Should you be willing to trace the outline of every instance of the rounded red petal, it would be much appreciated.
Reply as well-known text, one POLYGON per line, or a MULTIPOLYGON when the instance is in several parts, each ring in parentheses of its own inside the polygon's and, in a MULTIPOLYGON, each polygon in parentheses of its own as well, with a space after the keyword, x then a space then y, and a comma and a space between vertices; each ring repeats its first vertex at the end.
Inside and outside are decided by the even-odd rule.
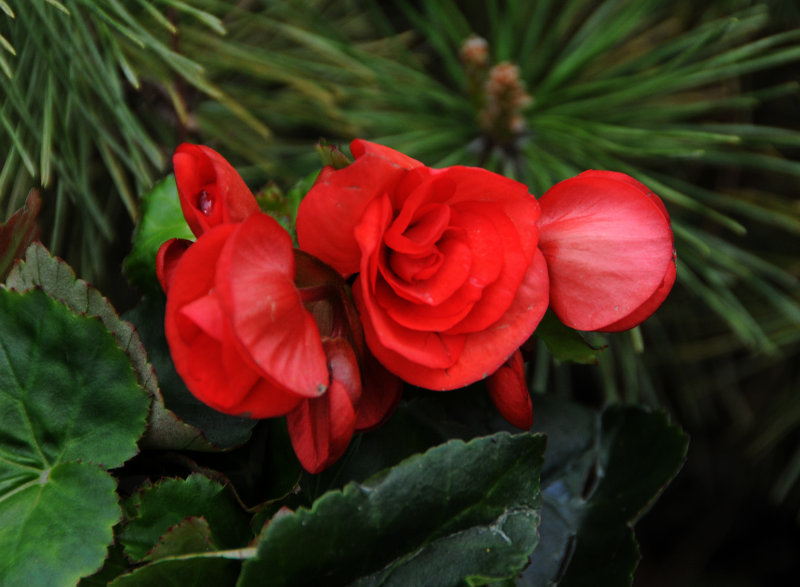
POLYGON ((668 218, 660 201, 641 184, 631 178, 622 180, 616 172, 592 171, 561 182, 545 193, 539 201, 542 212, 540 223, 540 247, 547 260, 551 286, 550 303, 554 311, 566 325, 579 330, 602 330, 627 318, 652 299, 664 282, 673 260, 673 238, 668 218))
POLYGON ((602 328, 598 331, 607 332, 617 332, 627 330, 635 327, 640 324, 648 318, 659 308, 670 292, 672 287, 675 283, 677 274, 675 261, 674 259, 670 265, 662 283, 652 296, 647 300, 633 312, 626 317, 619 321, 602 328))
POLYGON ((354 158, 358 159, 365 155, 373 156, 384 160, 404 169, 411 169, 422 166, 422 163, 400 152, 385 146, 372 142, 361 139, 354 139, 350 144, 350 149, 354 158))
POLYGON ((318 328, 312 316, 305 308, 294 282, 294 257, 291 240, 285 230, 270 216, 260 213, 251 216, 237 227, 220 254, 215 284, 221 304, 228 315, 240 352, 247 355, 264 374, 279 385, 305 397, 318 397, 328 386, 328 370, 318 328))
POLYGON ((162 288, 165 293, 168 291, 174 270, 178 262, 184 253, 193 242, 185 239, 172 238, 162 244, 159 248, 156 258, 156 271, 157 277, 162 288))

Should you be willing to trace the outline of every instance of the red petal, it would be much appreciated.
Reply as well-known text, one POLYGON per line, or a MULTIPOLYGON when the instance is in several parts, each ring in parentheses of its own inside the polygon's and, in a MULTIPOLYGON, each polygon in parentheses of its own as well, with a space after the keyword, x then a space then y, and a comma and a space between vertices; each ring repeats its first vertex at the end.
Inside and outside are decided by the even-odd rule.
MULTIPOLYGON (((361 248, 361 271, 353 286, 353 293, 363 321, 367 320, 365 314, 369 313, 375 336, 381 340, 380 346, 413 358, 413 361, 435 368, 446 368, 455 361, 463 345, 463 337, 440 337, 436 332, 423 332, 406 328, 390 318, 374 299, 377 276, 377 251, 381 245, 383 233, 390 220, 388 216, 391 212, 388 197, 376 198, 366 209, 360 224, 356 227, 355 235, 361 248)), ((392 371, 405 378, 403 374, 398 373, 376 353, 377 357, 392 371)))
POLYGON ((388 369, 407 381, 411 381, 404 372, 400 372, 384 360, 384 355, 376 351, 374 344, 388 355, 398 354, 412 365, 418 365, 436 369, 447 369, 455 363, 462 351, 465 343, 465 335, 443 336, 436 332, 411 329, 400 324, 375 302, 372 292, 365 290, 368 286, 365 279, 359 276, 353 286, 353 295, 361 316, 368 344, 376 356, 388 369), (375 342, 370 342, 370 334, 375 342))
POLYGON ((470 277, 470 270, 472 262, 472 254, 469 246, 460 235, 455 235, 451 238, 444 238, 436 249, 443 257, 438 271, 429 279, 409 282, 398 277, 382 257, 380 264, 381 274, 396 296, 414 303, 434 306, 442 303, 455 293, 470 277))
MULTIPOLYGON (((499 271, 492 283, 483 284, 479 300, 467 317, 447 331, 448 334, 478 332, 490 326, 502 316, 516 297, 516 292, 530 265, 532 256, 527 256, 525 251, 527 247, 524 242, 537 236, 537 230, 523 237, 517 232, 514 222, 500 210, 492 209, 492 205, 463 203, 460 207, 472 207, 476 213, 482 214, 494 225, 496 233, 500 235, 501 243, 494 250, 494 262, 499 271)), ((538 208, 530 207, 527 213, 538 215, 538 208)), ((485 274, 484 281, 490 276, 485 274)), ((526 213, 522 208, 521 213, 526 213)))
POLYGON ((188 240, 173 238, 163 243, 158 250, 156 260, 156 273, 160 284, 164 292, 167 293, 175 267, 185 251, 193 242, 188 240))
POLYGON ((227 312, 241 352, 247 355, 264 374, 279 385, 305 397, 318 397, 328 386, 328 369, 317 326, 312 316, 304 307, 298 291, 294 284, 294 258, 291 240, 285 230, 270 216, 260 213, 251 216, 238 226, 221 252, 215 284, 223 309, 227 312))
POLYGON ((614 172, 591 171, 561 182, 549 190, 539 201, 542 211, 540 223, 540 247, 547 260, 551 285, 550 303, 554 311, 566 325, 579 330, 600 330, 619 324, 650 300, 657 300, 656 292, 663 284, 672 264, 673 240, 668 218, 660 201, 640 183, 614 172))
POLYGON ((515 427, 525 430, 529 430, 533 423, 532 400, 525 380, 523 359, 521 353, 518 349, 497 371, 488 378, 487 383, 489 394, 493 402, 503 417, 515 427))
POLYGON ((406 155, 388 147, 361 139, 354 139, 350 144, 351 155, 357 159, 365 155, 370 155, 384 160, 404 169, 412 169, 423 165, 422 163, 406 155))
POLYGON ((219 153, 206 146, 183 143, 177 148, 173 157, 174 170, 183 213, 194 234, 198 236, 212 227, 225 223, 238 222, 259 211, 255 198, 238 173, 219 153))
POLYGON ((625 318, 617 322, 600 329, 600 331, 607 332, 617 332, 630 329, 635 327, 651 316, 660 306, 666 298, 675 282, 676 278, 676 266, 673 258, 673 262, 669 265, 667 273, 661 285, 652 296, 637 309, 625 318))
POLYGON ((516 232, 519 236, 523 253, 526 258, 531 259, 538 240, 538 222, 540 215, 539 205, 536 200, 528 191, 526 185, 480 168, 454 166, 441 171, 441 179, 452 181, 456 186, 454 192, 447 200, 450 205, 455 207, 461 203, 479 203, 488 207, 480 209, 493 209, 507 218, 513 223, 516 232))
POLYGON ((362 394, 357 411, 356 432, 360 432, 374 429, 386 421, 396 408, 401 398, 402 390, 402 381, 383 367, 370 352, 366 352, 361 365, 362 387, 362 394))
POLYGON ((306 400, 295 410, 287 415, 287 422, 292 445, 303 467, 311 473, 316 474, 325 469, 339 458, 345 451, 355 430, 356 416, 355 406, 358 402, 361 394, 361 385, 356 356, 349 344, 343 339, 326 339, 324 344, 330 366, 332 382, 327 392, 320 397, 306 400))
POLYGON ((480 295, 480 289, 466 286, 462 287, 454 294, 441 303, 436 305, 410 302, 396 295, 386 284, 382 279, 377 281, 373 295, 377 303, 386 314, 401 326, 415 330, 444 332, 464 319, 473 308, 480 295))
POLYGON ((374 199, 394 189, 395 185, 405 173, 408 165, 415 161, 393 150, 363 141, 353 141, 355 161, 343 169, 321 173, 311 190, 301 201, 296 222, 298 243, 301 249, 313 255, 333 267, 343 275, 349 275, 359 270, 360 251, 354 236, 354 229, 359 222, 367 205, 374 199))

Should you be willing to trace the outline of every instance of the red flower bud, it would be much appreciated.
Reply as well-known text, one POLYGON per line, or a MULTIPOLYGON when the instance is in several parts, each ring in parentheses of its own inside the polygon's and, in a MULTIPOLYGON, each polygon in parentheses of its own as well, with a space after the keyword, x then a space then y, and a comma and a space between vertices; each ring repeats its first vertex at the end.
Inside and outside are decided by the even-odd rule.
POLYGON ((356 420, 356 410, 362 391, 357 358, 351 346, 344 338, 323 339, 323 345, 327 358, 331 381, 328 391, 320 397, 303 401, 298 407, 287 415, 287 423, 292 445, 301 464, 309 472, 315 474, 325 469, 338 459, 345 451, 355 430, 356 420))
POLYGON ((515 427, 526 430, 530 429, 533 423, 532 400, 524 377, 524 364, 521 352, 517 350, 497 371, 488 378, 487 384, 490 397, 502 416, 515 427))
POLYGON ((255 198, 238 173, 219 153, 206 146, 183 143, 176 149, 173 159, 176 182, 184 215, 193 233, 198 236, 213 227, 222 224, 242 221, 250 215, 260 211, 255 198))

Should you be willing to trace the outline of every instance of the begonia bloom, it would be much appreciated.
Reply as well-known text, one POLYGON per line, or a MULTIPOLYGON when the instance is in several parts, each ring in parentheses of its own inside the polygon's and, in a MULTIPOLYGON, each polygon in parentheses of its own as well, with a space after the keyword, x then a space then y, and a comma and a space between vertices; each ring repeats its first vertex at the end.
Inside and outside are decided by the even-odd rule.
POLYGON ((539 206, 523 184, 482 169, 459 166, 436 170, 396 152, 364 141, 354 141, 351 148, 356 162, 340 170, 326 169, 302 202, 297 219, 299 247, 324 260, 344 275, 359 272, 352 288, 370 350, 385 367, 406 381, 430 389, 447 390, 468 385, 493 373, 530 336, 546 310, 548 293, 545 261, 537 247, 539 206))
POLYGON ((203 402, 224 413, 261 418, 283 415, 294 409, 303 399, 322 395, 328 386, 328 368, 317 329, 292 281, 294 269, 291 242, 286 232, 271 217, 259 213, 238 224, 223 224, 207 231, 183 253, 172 271, 167 299, 165 330, 175 366, 190 391, 203 402))

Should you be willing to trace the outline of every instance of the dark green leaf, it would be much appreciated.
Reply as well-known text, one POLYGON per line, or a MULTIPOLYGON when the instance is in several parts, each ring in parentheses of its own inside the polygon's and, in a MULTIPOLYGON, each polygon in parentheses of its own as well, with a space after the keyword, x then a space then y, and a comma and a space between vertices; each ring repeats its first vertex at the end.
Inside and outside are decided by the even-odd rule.
POLYGON ((136 453, 136 442, 144 431, 149 399, 138 384, 127 356, 98 319, 74 314, 66 307, 38 290, 22 294, 2 289, 0 297, 0 499, 0 584, 71 584, 101 567, 120 511, 116 501, 114 480, 104 469, 118 467, 136 453))
POLYGON ((125 274, 131 282, 146 291, 159 291, 160 287, 156 278, 155 265, 156 254, 161 244, 172 238, 194 239, 194 237, 183 216, 174 176, 170 175, 156 184, 153 189, 141 197, 141 217, 134 234, 132 251, 124 261, 125 274))
POLYGON ((225 587, 234 585, 239 572, 240 561, 222 557, 209 557, 195 556, 182 558, 169 558, 160 560, 140 568, 129 574, 120 576, 109 585, 115 587, 179 587, 209 585, 216 587, 225 587))
POLYGON ((632 527, 683 465, 687 446, 687 436, 661 413, 651 413, 634 406, 610 406, 599 414, 573 404, 543 397, 536 400, 536 428, 548 435, 548 450, 542 476, 544 505, 542 514, 541 547, 534 553, 521 585, 537 586, 557 583, 562 586, 629 585, 640 557, 632 527))
POLYGON ((409 585, 424 576, 438 585, 458 584, 470 577, 507 578, 519 573, 536 545, 540 503, 538 479, 545 439, 538 435, 501 433, 466 443, 457 439, 408 459, 360 484, 350 483, 343 490, 326 493, 310 508, 277 515, 265 528, 259 540, 256 558, 245 562, 240 585, 259 585, 267 573, 273 585, 337 585, 358 581, 362 585, 382 584, 409 585))
POLYGON ((120 535, 120 541, 124 545, 126 554, 135 561, 145 559, 155 547, 164 550, 164 541, 175 543, 174 537, 168 539, 166 535, 172 527, 182 523, 189 517, 203 517, 211 531, 209 538, 210 542, 222 548, 238 548, 247 544, 251 537, 248 520, 227 487, 200 474, 192 474, 186 479, 166 479, 153 486, 145 488, 126 505, 127 510, 135 510, 135 515, 125 526, 120 535))
POLYGON ((213 541, 208 523, 203 516, 191 516, 171 528, 159 540, 143 560, 151 561, 174 556, 196 553, 211 552, 218 550, 213 541))

